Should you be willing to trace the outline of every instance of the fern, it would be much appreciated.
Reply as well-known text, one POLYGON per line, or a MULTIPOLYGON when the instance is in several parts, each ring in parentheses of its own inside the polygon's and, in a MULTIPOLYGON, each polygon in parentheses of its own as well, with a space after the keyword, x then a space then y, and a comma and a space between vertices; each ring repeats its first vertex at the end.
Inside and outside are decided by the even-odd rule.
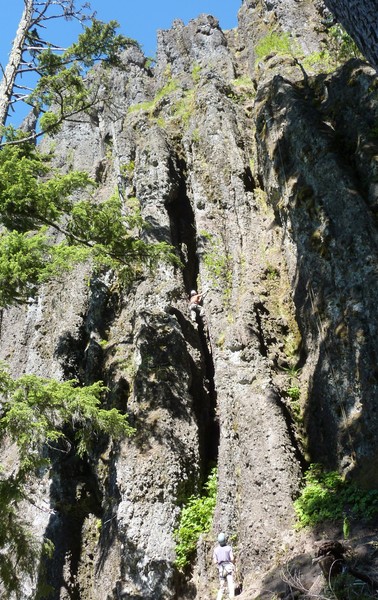
POLYGON ((196 550, 198 540, 201 534, 206 533, 210 530, 216 503, 217 487, 217 470, 213 469, 207 481, 204 486, 204 493, 201 495, 193 495, 189 497, 187 502, 181 512, 179 525, 173 534, 177 543, 176 548, 176 559, 175 563, 180 570, 182 570, 189 565, 192 557, 196 550))
POLYGON ((325 472, 320 464, 313 464, 307 472, 304 479, 305 484, 298 499, 293 503, 297 518, 296 528, 312 526, 324 521, 333 521, 346 520, 346 512, 351 519, 369 519, 378 514, 378 490, 364 490, 358 487, 354 482, 346 481, 335 471, 325 472))

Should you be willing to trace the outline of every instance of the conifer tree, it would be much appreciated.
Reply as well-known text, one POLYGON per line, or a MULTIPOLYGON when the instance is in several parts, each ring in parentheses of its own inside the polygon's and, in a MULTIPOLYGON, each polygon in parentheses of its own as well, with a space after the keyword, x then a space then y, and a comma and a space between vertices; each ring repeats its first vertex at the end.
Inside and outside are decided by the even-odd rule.
MULTIPOLYGON (((90 99, 83 80, 86 70, 96 62, 102 60, 114 65, 118 60, 119 51, 131 45, 138 45, 135 41, 115 33, 118 26, 116 20, 105 23, 98 20, 89 12, 90 6, 88 2, 76 8, 74 0, 24 0, 24 8, 12 46, 7 66, 0 65, 3 75, 0 85, 0 125, 4 126, 14 106, 21 102, 25 103, 33 109, 32 113, 36 118, 53 104, 55 116, 54 125, 83 110, 95 101, 94 94, 90 99), (65 21, 79 21, 82 26, 82 33, 76 43, 67 48, 63 48, 49 39, 49 22, 57 19, 65 21), (28 85, 23 82, 30 80, 29 74, 33 74, 32 82, 28 85)), ((45 127, 42 125, 38 135, 50 130, 52 117, 50 113, 50 121, 46 120, 45 127)))
MULTIPOLYGON (((56 133, 64 121, 87 110, 97 102, 97 93, 84 82, 88 70, 97 60, 112 65, 118 64, 120 51, 135 42, 116 34, 117 22, 103 23, 88 14, 89 4, 76 9, 74 0, 24 0, 24 9, 14 41, 8 65, 3 69, 3 79, 0 86, 0 121, 3 139, 0 145, 0 309, 29 301, 41 284, 82 260, 91 260, 95 269, 112 269, 122 281, 129 281, 147 267, 152 267, 163 259, 175 262, 176 258, 168 244, 147 242, 140 234, 146 226, 139 212, 125 212, 122 200, 117 193, 106 201, 98 204, 93 196, 95 184, 86 173, 72 171, 63 175, 51 167, 51 157, 40 152, 35 140, 42 135, 56 133), (77 42, 64 50, 47 39, 48 21, 55 18, 80 20, 84 26, 77 42), (38 120, 38 128, 20 132, 7 124, 11 108, 19 101, 25 101, 32 109, 34 118, 38 120), (31 71, 36 75, 34 87, 28 90, 20 84, 19 77, 31 71), (57 245, 53 232, 59 232, 61 241, 57 245)), ((28 485, 31 479, 50 467, 49 458, 55 453, 70 450, 82 458, 91 453, 93 441, 100 436, 121 437, 133 434, 125 413, 113 408, 103 408, 103 401, 109 398, 108 391, 101 381, 84 386, 78 381, 56 381, 28 374, 15 378, 11 377, 5 365, 0 364, 0 446, 14 444, 17 448, 17 459, 12 473, 0 467, 0 595, 20 594, 23 573, 33 574, 44 548, 52 549, 50 544, 38 544, 19 513, 20 503, 28 501, 28 485)))
POLYGON ((37 291, 39 285, 61 270, 90 256, 98 266, 116 269, 122 280, 129 280, 144 266, 154 266, 160 259, 177 260, 166 243, 146 243, 140 234, 145 226, 138 211, 126 213, 117 195, 101 205, 95 203, 90 192, 94 190, 94 183, 85 173, 71 172, 65 175, 54 172, 49 164, 51 157, 41 154, 35 146, 35 139, 45 134, 54 135, 65 121, 91 108, 98 100, 97 89, 101 82, 86 82, 87 71, 98 61, 106 65, 118 65, 120 51, 137 42, 116 33, 118 24, 114 21, 104 24, 87 11, 91 8, 87 3, 76 9, 74 0, 24 0, 24 9, 13 44, 8 65, 3 70, 4 75, 0 88, 0 123, 6 124, 11 107, 20 100, 32 107, 32 114, 38 122, 38 130, 18 131, 11 126, 3 127, 3 138, 0 155, 0 255, 0 307, 25 301, 37 291), (77 41, 65 49, 48 40, 48 22, 53 19, 78 20, 84 27, 77 41), (37 76, 33 89, 20 89, 19 78, 32 71, 37 76), (63 234, 63 242, 58 245, 52 243, 51 229, 63 234), (81 201, 74 203, 71 198, 75 192, 81 193, 81 201))

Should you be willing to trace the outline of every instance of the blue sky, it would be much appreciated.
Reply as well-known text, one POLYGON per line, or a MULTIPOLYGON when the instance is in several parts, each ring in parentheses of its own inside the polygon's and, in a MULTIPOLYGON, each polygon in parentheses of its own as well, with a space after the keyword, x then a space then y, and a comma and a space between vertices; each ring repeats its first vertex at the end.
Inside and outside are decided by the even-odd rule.
MULTIPOLYGON (((118 32, 138 41, 146 57, 154 57, 156 52, 157 29, 169 29, 176 18, 182 19, 185 23, 203 13, 211 14, 219 19, 221 27, 225 30, 236 27, 238 11, 243 0, 166 0, 90 0, 91 9, 97 13, 96 17, 103 21, 116 20, 120 26, 118 32)), ((1 10, 2 23, 0 41, 0 62, 3 67, 6 65, 11 47, 24 6, 24 0, 3 0, 1 10)), ((77 37, 81 30, 79 24, 75 21, 65 22, 59 19, 49 22, 45 39, 63 47, 70 45, 77 37)), ((17 103, 15 112, 7 122, 17 126, 29 111, 25 104, 17 103)), ((85 0, 76 0, 76 6, 83 5, 85 0)), ((22 84, 27 85, 28 80, 24 80, 22 84)))
MULTIPOLYGON (((185 23, 202 13, 208 13, 218 18, 223 29, 229 29, 235 27, 237 23, 237 13, 243 0, 180 0, 117 0, 90 0, 91 8, 97 12, 97 18, 104 21, 115 20, 119 22, 120 26, 119 32, 137 40, 141 45, 146 56, 154 57, 156 49, 156 30, 161 29, 169 29, 174 18, 181 18, 185 23)), ((23 0, 13 0, 4 2, 1 8, 2 24, 0 40, 0 61, 3 65, 7 63, 7 58, 23 8, 23 0)), ((72 24, 60 22, 60 33, 63 38, 58 40, 63 46, 72 42, 78 31, 72 24)), ((57 41, 55 36, 53 42, 57 41)), ((77 5, 81 4, 78 0, 77 5)))

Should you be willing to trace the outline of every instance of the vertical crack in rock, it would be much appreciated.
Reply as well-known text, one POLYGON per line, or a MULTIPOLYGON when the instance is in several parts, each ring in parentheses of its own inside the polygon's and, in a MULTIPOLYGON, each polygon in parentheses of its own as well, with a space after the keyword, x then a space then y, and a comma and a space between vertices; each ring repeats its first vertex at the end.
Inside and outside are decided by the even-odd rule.
MULTIPOLYGON (((208 394, 207 419, 207 425, 203 433, 203 441, 204 447, 203 454, 207 466, 207 470, 217 462, 218 456, 219 438, 220 434, 219 427, 219 423, 216 414, 217 397, 215 381, 215 372, 212 351, 210 335, 208 327, 208 323, 204 319, 198 326, 205 366, 207 388, 208 394)), ((204 407, 199 407, 202 413, 204 407)))
POLYGON ((69 452, 67 456, 53 462, 53 475, 50 493, 51 497, 51 504, 54 508, 54 512, 51 516, 44 535, 45 539, 50 540, 54 545, 53 556, 42 561, 40 571, 37 592, 46 598, 44 591, 46 586, 51 586, 48 595, 49 600, 58 600, 63 595, 73 600, 79 600, 83 597, 78 576, 81 569, 92 571, 97 534, 96 523, 102 516, 101 493, 96 484, 96 477, 87 461, 79 459, 73 452, 69 452))
MULTIPOLYGON (((207 320, 198 318, 197 326, 202 360, 204 367, 203 374, 193 360, 191 365, 192 379, 191 392, 194 402, 194 408, 199 428, 200 450, 203 474, 208 474, 210 468, 216 464, 218 452, 219 438, 219 426, 215 415, 216 403, 216 394, 214 376, 214 366, 207 320)), ((191 289, 195 288, 199 272, 199 261, 197 249, 197 235, 195 217, 191 203, 186 191, 185 166, 181 161, 178 191, 176 197, 166 205, 170 223, 172 244, 176 247, 183 265, 183 274, 184 286, 188 296, 191 289)))
MULTIPOLYGON (((50 492, 50 504, 54 511, 47 526, 44 537, 54 544, 53 557, 42 562, 39 584, 42 588, 46 584, 56 591, 48 596, 53 600, 61 597, 63 589, 72 600, 79 600, 82 596, 81 588, 83 580, 82 570, 90 580, 93 575, 95 548, 99 535, 98 524, 103 516, 102 493, 93 466, 107 446, 107 440, 98 438, 92 457, 79 458, 75 450, 74 432, 67 426, 64 434, 70 447, 50 452, 52 463, 52 480, 50 492)), ((106 379, 103 369, 103 351, 101 344, 105 337, 107 327, 114 317, 113 307, 109 305, 109 288, 106 276, 92 278, 90 285, 87 309, 75 336, 70 332, 65 332, 60 336, 55 352, 67 379, 76 378, 80 385, 89 385, 97 381, 106 379)), ((120 383, 113 391, 112 400, 117 401, 118 396, 123 396, 128 387, 120 383)))
POLYGON ((194 212, 187 194, 184 172, 186 168, 182 161, 179 165, 180 172, 179 177, 179 183, 176 197, 168 203, 166 203, 166 207, 170 221, 171 237, 171 242, 176 248, 183 265, 183 276, 185 288, 188 294, 191 289, 195 287, 199 270, 196 241, 196 229, 194 212))
POLYGON ((268 349, 266 344, 264 332, 262 326, 262 321, 261 314, 269 314, 267 310, 264 306, 262 302, 254 303, 254 311, 256 322, 256 327, 255 332, 257 336, 259 343, 259 351, 262 356, 267 357, 268 353, 268 349))
MULTIPOLYGON (((200 485, 213 463, 218 462, 218 493, 214 524, 233 536, 246 598, 258 598, 266 592, 288 598, 291 592, 279 576, 283 565, 297 553, 293 500, 300 490, 304 449, 305 457, 347 474, 369 489, 377 485, 378 372, 377 279, 377 72, 359 59, 330 70, 321 57, 326 31, 319 18, 324 8, 321 0, 243 0, 237 30, 222 33, 215 18, 204 15, 186 25, 179 20, 159 37, 156 68, 148 69, 142 52, 135 47, 125 52, 118 67, 107 71, 100 102, 82 122, 66 123, 56 137, 54 164, 61 170, 84 169, 97 180, 96 199, 101 203, 118 189, 125 209, 137 205, 148 226, 145 239, 173 243, 184 270, 162 263, 121 292, 103 278, 92 279, 90 264, 82 265, 41 287, 40 296, 29 305, 3 310, 0 353, 14 376, 25 373, 89 383, 101 378, 111 389, 106 404, 129 414, 136 436, 110 443, 102 438, 88 460, 79 459, 72 450, 52 454, 52 471, 32 479, 25 520, 41 540, 48 537, 56 544, 53 558, 42 561, 37 591, 49 600, 208 600, 217 583, 210 561, 214 530, 201 538, 191 580, 177 576, 174 531, 183 505, 200 485), (198 285, 210 291, 205 300, 206 319, 193 326, 187 312, 187 292, 198 285), (296 43, 287 52, 274 50, 274 36, 289 31, 296 43), (37 509, 34 499, 50 504, 55 514, 37 509), (43 592, 43 568, 54 590, 43 592), (259 42, 268 44, 265 57, 259 42)), ((15 448, 4 448, 7 477, 18 463, 15 448)), ((35 579, 26 576, 22 600, 35 598, 35 579)), ((44 148, 51 153, 52 141, 46 138, 44 148)))

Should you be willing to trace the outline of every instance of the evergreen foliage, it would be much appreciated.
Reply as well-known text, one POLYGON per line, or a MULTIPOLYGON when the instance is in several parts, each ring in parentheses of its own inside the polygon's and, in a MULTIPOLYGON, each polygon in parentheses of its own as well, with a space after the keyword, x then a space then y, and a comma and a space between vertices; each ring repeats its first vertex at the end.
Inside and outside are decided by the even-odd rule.
POLYGON ((198 540, 201 534, 206 533, 210 530, 216 503, 217 487, 217 470, 214 468, 204 486, 204 493, 201 495, 193 495, 189 497, 187 502, 181 512, 179 525, 174 533, 176 541, 176 559, 175 563, 180 570, 184 570, 189 564, 196 550, 198 540))
POLYGON ((120 64, 120 51, 131 45, 139 46, 135 41, 121 35, 116 35, 117 21, 106 23, 93 19, 90 27, 86 27, 76 42, 59 56, 50 45, 38 54, 36 69, 41 76, 34 90, 28 98, 28 103, 34 107, 41 114, 40 125, 41 130, 38 135, 45 133, 53 134, 57 132, 64 121, 90 108, 97 100, 97 94, 96 85, 89 86, 85 76, 91 66, 101 59, 103 68, 107 66, 116 66, 120 64))
POLYGON ((146 267, 153 268, 160 259, 178 263, 170 245, 163 242, 153 243, 147 240, 147 226, 137 209, 124 211, 119 197, 115 196, 98 205, 89 192, 96 186, 86 173, 73 171, 67 174, 61 174, 51 168, 51 157, 43 154, 29 141, 21 144, 4 146, 0 153, 0 222, 3 228, 0 234, 0 305, 4 307, 16 303, 25 302, 38 290, 38 285, 85 258, 92 257, 98 268, 110 268, 116 270, 122 280, 128 282, 146 267), (63 234, 62 241, 57 245, 51 229, 63 234), (85 198, 79 201, 75 198, 79 194, 85 198))
MULTIPOLYGON (((4 88, 5 77, 2 83, 10 106, 21 100, 33 108, 34 115, 41 117, 39 123, 39 131, 30 133, 28 138, 33 139, 47 133, 55 134, 64 121, 90 108, 98 99, 98 90, 104 77, 88 86, 87 76, 89 69, 100 60, 103 67, 121 65, 120 52, 133 45, 139 47, 136 41, 116 33, 118 26, 116 20, 105 23, 82 11, 89 8, 88 3, 78 9, 72 0, 47 0, 43 2, 32 2, 32 12, 26 20, 19 23, 23 34, 19 40, 16 54, 12 53, 10 62, 12 74, 9 74, 4 88), (69 19, 75 18, 83 23, 90 20, 90 25, 86 26, 76 42, 65 49, 54 44, 44 37, 47 21, 58 18, 69 19), (20 86, 16 83, 20 77, 24 78, 31 73, 35 74, 30 87, 24 80, 21 89, 25 90, 24 94, 19 93, 20 86), (37 83, 33 82, 37 76, 37 83)), ((0 122, 5 125, 9 112, 9 106, 7 111, 2 110, 0 122)))
POLYGON ((63 428, 68 422, 72 430, 78 455, 82 456, 89 451, 94 440, 99 432, 117 436, 131 434, 134 430, 128 425, 127 417, 115 409, 107 410, 100 408, 101 398, 107 390, 100 381, 88 386, 80 387, 76 381, 60 382, 31 375, 24 375, 14 380, 8 373, 6 368, 3 364, 0 368, 0 390, 2 401, 2 415, 0 419, 0 441, 6 435, 9 441, 18 445, 20 469, 34 469, 44 466, 43 447, 46 443, 52 448, 66 439, 63 428))
MULTIPOLYGON (((0 132, 4 136, 0 150, 0 308, 27 302, 38 290, 40 284, 58 275, 79 261, 90 259, 97 270, 110 269, 117 272, 121 282, 128 282, 162 260, 179 263, 169 244, 152 242, 148 237, 148 228, 138 209, 126 208, 118 194, 101 203, 97 203, 93 195, 96 185, 86 173, 75 171, 63 174, 51 166, 51 156, 42 153, 34 144, 36 138, 45 133, 55 134, 64 121, 90 108, 96 103, 101 82, 92 77, 92 85, 88 85, 88 70, 100 59, 104 65, 120 65, 119 52, 135 42, 115 33, 117 22, 105 24, 92 18, 92 23, 71 47, 59 54, 55 45, 42 41, 36 29, 29 31, 23 53, 25 65, 25 52, 30 54, 30 68, 38 73, 39 79, 33 91, 22 99, 32 106, 37 116, 42 115, 37 132, 26 133, 4 126, 0 132)), ((12 473, 0 467, 0 567, 1 591, 21 597, 21 582, 25 573, 32 575, 37 568, 41 554, 48 547, 51 552, 51 543, 40 544, 34 537, 20 512, 20 502, 30 502, 28 491, 30 482, 50 467, 49 457, 58 452, 71 452, 83 458, 90 453, 100 436, 123 437, 133 434, 126 415, 113 408, 105 409, 102 404, 108 390, 101 381, 83 387, 76 381, 59 382, 29 374, 13 379, 1 363, 0 368, 0 442, 6 447, 16 448, 12 473)), ((62 16, 77 16, 73 2, 60 1, 36 3, 37 24, 44 20, 45 11, 55 5, 64 9, 62 16)))
POLYGON ((9 594, 13 592, 20 593, 20 580, 17 573, 25 573, 32 575, 36 566, 37 559, 41 551, 40 545, 29 530, 25 526, 24 520, 19 517, 18 512, 19 503, 23 498, 25 492, 20 482, 22 475, 18 474, 5 479, 1 479, 1 471, 0 474, 0 503, 1 507, 0 530, 0 580, 4 588, 9 594))
POLYGON ((17 466, 10 475, 5 476, 4 471, 0 470, 0 503, 1 507, 0 528, 0 577, 7 592, 20 592, 20 578, 22 573, 32 574, 40 554, 46 550, 34 537, 23 517, 19 515, 20 502, 29 500, 28 485, 33 475, 49 467, 49 451, 69 452, 75 446, 73 450, 81 457, 91 452, 100 435, 118 436, 131 436, 135 430, 129 425, 127 414, 122 414, 116 409, 104 410, 101 406, 101 400, 107 390, 100 381, 88 386, 82 387, 75 381, 60 382, 31 375, 24 375, 17 379, 12 379, 3 363, 0 368, 1 415, 0 420, 0 442, 14 443, 17 447, 18 455, 17 466))

